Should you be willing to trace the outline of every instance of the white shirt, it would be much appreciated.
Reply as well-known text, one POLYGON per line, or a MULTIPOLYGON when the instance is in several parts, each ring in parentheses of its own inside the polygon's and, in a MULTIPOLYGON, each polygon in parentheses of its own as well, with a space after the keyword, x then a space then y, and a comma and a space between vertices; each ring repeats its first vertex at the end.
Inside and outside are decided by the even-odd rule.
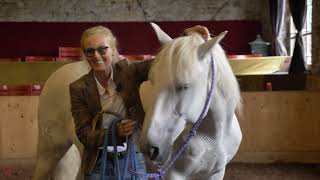
MULTIPOLYGON (((116 90, 116 86, 113 80, 113 74, 112 71, 109 79, 107 88, 104 88, 99 82, 95 76, 95 78, 99 95, 100 97, 101 106, 102 110, 106 110, 118 113, 122 115, 124 118, 125 114, 125 107, 122 98, 116 90)), ((102 128, 107 129, 108 129, 110 124, 116 117, 113 115, 107 114, 103 114, 103 117, 102 128)), ((124 146, 118 146, 117 148, 118 152, 121 152, 126 150, 126 143, 124 143, 124 146)), ((108 152, 113 152, 113 148, 112 146, 108 146, 108 152)), ((100 147, 101 150, 104 147, 100 147)))

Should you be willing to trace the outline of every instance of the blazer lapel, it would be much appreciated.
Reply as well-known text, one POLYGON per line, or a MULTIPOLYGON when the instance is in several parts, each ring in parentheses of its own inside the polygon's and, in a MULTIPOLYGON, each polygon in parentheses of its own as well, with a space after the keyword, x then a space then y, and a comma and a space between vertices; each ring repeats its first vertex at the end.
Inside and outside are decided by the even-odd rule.
POLYGON ((119 62, 113 65, 113 80, 116 86, 116 91, 118 92, 122 92, 123 88, 122 80, 121 80, 124 72, 123 71, 124 68, 121 66, 125 66, 119 63, 122 61, 119 62))
POLYGON ((89 108, 90 113, 92 113, 92 116, 95 116, 96 113, 100 111, 101 111, 101 105, 100 98, 97 87, 93 72, 92 70, 91 70, 86 77, 85 80, 87 87, 87 100, 89 108))

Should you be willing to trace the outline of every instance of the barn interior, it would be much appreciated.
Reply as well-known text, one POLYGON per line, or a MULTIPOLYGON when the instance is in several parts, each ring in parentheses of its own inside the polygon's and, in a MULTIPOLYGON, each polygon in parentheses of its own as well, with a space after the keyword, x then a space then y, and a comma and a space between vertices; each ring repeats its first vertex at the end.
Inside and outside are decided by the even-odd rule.
POLYGON ((41 91, 51 74, 64 65, 81 60, 80 38, 83 31, 91 26, 102 25, 110 28, 118 39, 119 57, 135 61, 152 59, 161 47, 148 22, 156 22, 172 37, 180 37, 184 29, 196 25, 205 25, 214 36, 227 29, 228 33, 221 43, 240 85, 243 107, 242 113, 237 114, 243 136, 239 151, 226 168, 225 180, 306 180, 320 179, 320 114, 318 110, 320 99, 320 1, 314 0, 218 0, 214 1, 206 0, 165 0, 161 1, 149 0, 97 0, 85 1, 63 0, 56 1, 42 0, 1 0, 0 5, 0 171, 0 179, 15 180, 23 179, 28 180, 32 178, 37 155, 38 134, 38 107, 41 91))

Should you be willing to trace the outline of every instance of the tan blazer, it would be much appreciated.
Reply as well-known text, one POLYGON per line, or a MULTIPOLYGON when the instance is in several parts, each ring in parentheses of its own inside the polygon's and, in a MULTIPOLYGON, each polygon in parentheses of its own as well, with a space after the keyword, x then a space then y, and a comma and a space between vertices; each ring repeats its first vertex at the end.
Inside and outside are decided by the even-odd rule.
MULTIPOLYGON (((82 158, 82 164, 81 166, 84 173, 91 173, 97 159, 98 152, 98 148, 103 145, 104 137, 104 131, 101 127, 102 117, 97 115, 98 121, 94 131, 92 131, 92 122, 97 113, 101 111, 101 107, 100 98, 97 87, 96 82, 94 78, 93 71, 91 71, 74 82, 70 84, 69 88, 70 92, 71 108, 72 115, 75 123, 75 130, 78 137, 84 146, 84 150, 82 158)), ((139 96, 139 85, 147 79, 148 72, 152 61, 145 61, 141 63, 132 63, 126 60, 121 60, 113 66, 114 80, 118 91, 123 99, 126 110, 126 114, 130 114, 134 110, 135 112, 131 119, 137 120, 139 125, 142 125, 144 114, 139 96)))

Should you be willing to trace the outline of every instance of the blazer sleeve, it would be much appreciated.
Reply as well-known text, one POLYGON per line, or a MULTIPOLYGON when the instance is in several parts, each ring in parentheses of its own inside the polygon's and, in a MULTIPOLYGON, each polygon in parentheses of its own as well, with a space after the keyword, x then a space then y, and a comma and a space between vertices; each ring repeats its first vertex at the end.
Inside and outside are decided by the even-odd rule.
MULTIPOLYGON (((83 144, 84 146, 89 147, 99 147, 103 145, 104 139, 104 129, 94 130, 93 132, 92 127, 92 118, 90 115, 87 102, 85 101, 84 90, 81 86, 77 86, 77 84, 71 84, 69 87, 71 106, 71 112, 74 119, 75 127, 75 131, 79 139, 83 144)), ((97 118, 99 117, 94 117, 97 118)))
POLYGON ((154 60, 155 59, 149 59, 151 60, 147 60, 135 62, 134 62, 130 65, 133 66, 136 80, 139 84, 139 85, 144 81, 148 80, 148 76, 150 68, 154 60))

